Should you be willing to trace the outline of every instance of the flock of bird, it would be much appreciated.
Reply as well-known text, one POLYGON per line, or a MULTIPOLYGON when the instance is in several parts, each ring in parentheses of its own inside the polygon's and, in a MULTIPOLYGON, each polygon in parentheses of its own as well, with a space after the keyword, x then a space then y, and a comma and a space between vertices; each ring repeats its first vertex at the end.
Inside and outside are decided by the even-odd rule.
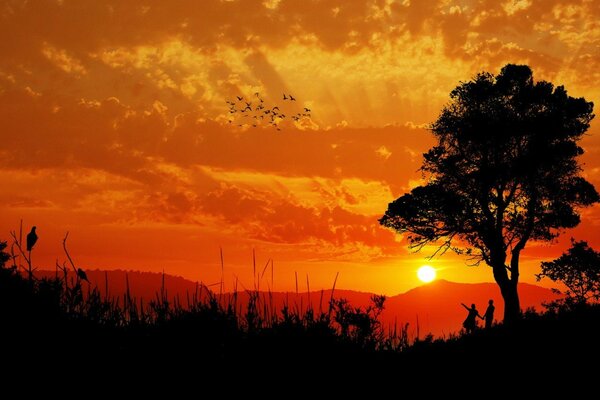
MULTIPOLYGON (((272 126, 278 130, 282 130, 278 125, 283 121, 290 117, 295 123, 302 119, 311 117, 311 109, 305 107, 301 108, 302 111, 288 115, 277 105, 270 107, 266 105, 264 100, 257 91, 252 99, 247 99, 243 96, 236 96, 234 100, 225 100, 229 108, 228 113, 229 114, 228 123, 231 124, 236 123, 239 127, 247 126, 256 127, 264 125, 268 125, 272 126)), ((296 98, 291 94, 283 93, 283 102, 296 102, 296 98)))

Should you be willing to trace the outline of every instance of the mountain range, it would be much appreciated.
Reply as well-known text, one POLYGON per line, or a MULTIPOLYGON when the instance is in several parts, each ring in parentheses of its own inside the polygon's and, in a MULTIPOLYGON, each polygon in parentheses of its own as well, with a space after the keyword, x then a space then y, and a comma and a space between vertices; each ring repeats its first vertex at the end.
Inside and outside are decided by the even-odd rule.
MULTIPOLYGON (((493 299, 496 307, 495 320, 501 320, 503 313, 503 303, 498 286, 494 283, 460 283, 443 280, 437 280, 402 293, 387 297, 384 310, 379 319, 388 327, 395 326, 399 329, 408 323, 408 333, 411 338, 418 337, 422 338, 429 333, 435 336, 446 336, 461 329, 462 322, 468 313, 460 304, 476 304, 480 314, 484 313, 489 300, 493 299)), ((146 302, 156 299, 162 288, 165 294, 171 301, 177 299, 185 307, 189 298, 196 293, 204 299, 210 289, 205 286, 178 276, 148 272, 113 270, 109 271, 89 270, 87 274, 92 286, 96 286, 104 296, 108 288, 109 296, 122 296, 129 286, 130 295, 146 302)), ((303 312, 310 306, 316 311, 326 310, 332 295, 332 289, 312 292, 259 292, 259 299, 264 307, 279 311, 286 305, 291 309, 303 312)), ((556 299, 560 296, 549 289, 526 283, 520 283, 519 290, 522 309, 534 308, 540 311, 543 303, 556 299)), ((345 297, 353 307, 365 307, 370 303, 373 293, 336 289, 332 296, 338 299, 345 297)), ((247 292, 241 291, 235 296, 231 293, 223 293, 220 297, 224 304, 232 303, 234 298, 238 309, 244 311, 248 303, 249 296, 247 292)), ((55 271, 37 271, 36 276, 55 277, 55 271)), ((210 288, 216 294, 219 290, 218 286, 210 288)))

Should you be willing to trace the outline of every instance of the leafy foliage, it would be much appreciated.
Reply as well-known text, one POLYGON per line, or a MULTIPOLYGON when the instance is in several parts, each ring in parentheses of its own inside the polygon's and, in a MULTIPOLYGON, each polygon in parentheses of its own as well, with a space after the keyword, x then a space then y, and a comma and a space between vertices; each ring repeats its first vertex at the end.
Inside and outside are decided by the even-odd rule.
POLYGON ((451 103, 445 107, 431 129, 438 143, 424 155, 422 170, 430 178, 427 185, 418 187, 391 203, 380 223, 401 232, 408 232, 412 246, 418 248, 442 238, 447 247, 455 237, 476 249, 483 260, 490 262, 493 249, 498 246, 503 249, 522 247, 528 239, 551 240, 558 235, 559 229, 574 227, 581 221, 576 207, 589 205, 599 200, 598 194, 592 185, 579 175, 580 169, 576 159, 584 150, 576 143, 588 128, 592 117, 593 103, 570 97, 562 86, 554 88, 551 83, 543 81, 534 83, 528 66, 506 65, 497 77, 487 73, 478 74, 473 81, 461 84, 450 93, 451 103))
POLYGON ((0 241, 0 268, 2 268, 4 267, 6 262, 10 259, 10 255, 9 254, 5 252, 5 250, 7 247, 7 242, 3 241, 0 241))
POLYGON ((572 239, 572 246, 558 258, 552 261, 541 263, 541 273, 536 276, 538 281, 544 278, 548 278, 555 282, 559 282, 565 285, 568 289, 565 294, 570 298, 580 303, 584 303, 591 299, 600 300, 600 253, 589 247, 588 243, 584 241, 576 241, 572 239))

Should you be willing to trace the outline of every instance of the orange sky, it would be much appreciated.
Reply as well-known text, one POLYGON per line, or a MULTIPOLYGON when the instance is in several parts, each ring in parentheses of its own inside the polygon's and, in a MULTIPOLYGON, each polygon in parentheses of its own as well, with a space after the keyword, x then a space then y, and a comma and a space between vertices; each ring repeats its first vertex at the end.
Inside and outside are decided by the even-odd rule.
MULTIPOLYGON (((26 228, 37 224, 40 239, 34 253, 34 264, 51 269, 56 259, 63 260, 61 240, 67 230, 74 259, 85 268, 124 268, 167 272, 210 283, 220 278, 219 246, 224 247, 226 284, 238 277, 249 287, 252 280, 252 249, 256 249, 259 270, 272 257, 275 265, 275 290, 293 289, 296 271, 304 289, 308 273, 312 290, 330 286, 339 270, 338 287, 393 294, 417 285, 415 269, 425 263, 436 266, 440 278, 465 282, 492 281, 488 267, 470 268, 452 254, 426 262, 428 252, 409 254, 404 240, 379 226, 377 221, 390 201, 419 183, 421 155, 434 141, 423 125, 433 121, 455 86, 483 69, 495 73, 507 62, 530 64, 536 78, 564 84, 571 95, 600 103, 600 1, 514 0, 447 1, 331 0, 79 1, 0 1, 0 238, 7 240, 22 218, 26 228), (296 124, 282 123, 280 132, 271 127, 252 128, 237 120, 230 124, 226 101, 239 94, 251 99, 259 91, 267 104, 293 112, 310 107, 312 116, 296 124), (282 93, 293 93, 298 103, 283 102, 282 93)), ((600 206, 584 212, 582 225, 553 246, 531 244, 523 256, 522 281, 533 282, 540 260, 558 257, 572 235, 600 249, 598 230, 600 206)), ((600 122, 596 120, 584 142, 585 175, 600 189, 600 122)))

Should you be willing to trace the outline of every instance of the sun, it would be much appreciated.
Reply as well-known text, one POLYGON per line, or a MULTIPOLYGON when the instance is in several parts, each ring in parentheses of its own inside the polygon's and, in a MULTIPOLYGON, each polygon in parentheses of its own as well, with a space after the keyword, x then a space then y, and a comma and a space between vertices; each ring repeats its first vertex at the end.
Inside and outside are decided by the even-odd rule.
POLYGON ((436 271, 433 267, 427 265, 420 267, 417 271, 417 275, 419 279, 423 282, 428 283, 432 281, 436 278, 436 271))

